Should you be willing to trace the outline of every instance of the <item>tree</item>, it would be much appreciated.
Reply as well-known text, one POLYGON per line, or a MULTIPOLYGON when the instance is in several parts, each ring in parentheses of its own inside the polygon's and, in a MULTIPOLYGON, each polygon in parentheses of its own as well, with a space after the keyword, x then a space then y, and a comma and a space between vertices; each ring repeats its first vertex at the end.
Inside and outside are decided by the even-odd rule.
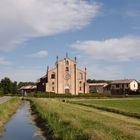
POLYGON ((0 95, 4 94, 3 93, 3 88, 1 86, 1 82, 0 85, 0 95))
POLYGON ((3 89, 3 93, 6 94, 11 93, 12 85, 12 83, 10 79, 6 77, 5 78, 1 80, 1 88, 3 89))
POLYGON ((11 92, 13 94, 17 94, 18 92, 17 82, 16 81, 12 83, 12 87, 11 92))
POLYGON ((100 80, 92 79, 94 80, 88 79, 87 82, 90 83, 110 83, 112 81, 110 80, 100 80))
POLYGON ((19 82, 18 87, 21 88, 23 86, 32 85, 36 85, 36 83, 32 82, 19 82))

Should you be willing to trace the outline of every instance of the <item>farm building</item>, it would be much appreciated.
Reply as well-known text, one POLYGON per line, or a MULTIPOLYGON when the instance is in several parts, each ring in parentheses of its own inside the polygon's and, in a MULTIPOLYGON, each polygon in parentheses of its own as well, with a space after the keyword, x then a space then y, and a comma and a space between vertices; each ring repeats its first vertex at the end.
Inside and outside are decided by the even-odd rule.
POLYGON ((99 93, 103 93, 104 91, 104 87, 108 85, 107 83, 89 83, 88 85, 89 89, 89 93, 95 93, 93 92, 99 93))
POLYGON ((25 86, 22 86, 20 89, 21 92, 24 93, 28 93, 35 92, 37 90, 37 86, 35 85, 29 85, 25 86))
POLYGON ((125 93, 126 94, 132 92, 137 92, 139 89, 139 85, 138 81, 137 81, 134 79, 125 79, 123 80, 115 80, 113 81, 105 87, 105 89, 106 93, 107 91, 112 93, 113 94, 124 94, 125 93))

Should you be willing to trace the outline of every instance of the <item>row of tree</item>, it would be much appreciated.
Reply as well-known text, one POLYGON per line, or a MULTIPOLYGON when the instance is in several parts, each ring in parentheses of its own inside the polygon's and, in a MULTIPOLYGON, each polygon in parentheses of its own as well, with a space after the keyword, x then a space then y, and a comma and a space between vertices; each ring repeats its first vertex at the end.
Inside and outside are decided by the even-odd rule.
POLYGON ((11 79, 6 77, 4 78, 0 81, 0 94, 15 94, 19 93, 19 89, 23 86, 30 85, 28 84, 33 85, 36 83, 30 82, 21 82, 17 83, 16 81, 13 82, 10 80, 11 79))
POLYGON ((110 83, 112 81, 110 80, 100 80, 92 79, 88 79, 87 82, 90 83, 110 83))

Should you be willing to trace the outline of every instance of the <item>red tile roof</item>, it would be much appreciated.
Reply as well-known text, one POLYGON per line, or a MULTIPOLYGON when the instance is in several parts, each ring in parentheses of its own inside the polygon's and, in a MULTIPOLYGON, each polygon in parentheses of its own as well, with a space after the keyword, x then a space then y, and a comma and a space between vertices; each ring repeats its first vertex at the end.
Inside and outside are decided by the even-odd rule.
POLYGON ((115 80, 110 83, 111 84, 128 84, 132 82, 133 81, 137 81, 134 79, 125 79, 123 80, 115 80))

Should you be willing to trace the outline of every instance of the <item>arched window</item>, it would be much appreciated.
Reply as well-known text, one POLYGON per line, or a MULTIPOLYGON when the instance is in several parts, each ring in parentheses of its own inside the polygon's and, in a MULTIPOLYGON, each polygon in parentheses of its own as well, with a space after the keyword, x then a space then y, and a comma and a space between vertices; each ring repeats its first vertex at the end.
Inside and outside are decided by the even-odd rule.
POLYGON ((51 75, 51 79, 55 79, 55 74, 54 71, 51 75))
POLYGON ((52 82, 52 85, 54 85, 54 82, 52 82))
POLYGON ((67 65, 69 65, 69 61, 67 59, 66 64, 67 65))

